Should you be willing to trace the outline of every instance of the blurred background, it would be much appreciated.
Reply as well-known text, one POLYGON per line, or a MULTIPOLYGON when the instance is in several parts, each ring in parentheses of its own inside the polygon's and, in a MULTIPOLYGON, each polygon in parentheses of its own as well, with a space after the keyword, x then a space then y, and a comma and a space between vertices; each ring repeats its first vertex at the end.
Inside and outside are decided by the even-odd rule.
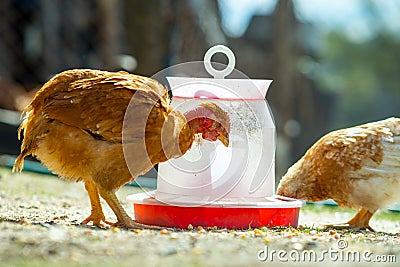
MULTIPOLYGON (((311 144, 328 131, 393 116, 399 116, 400 110, 400 22, 400 2, 395 0, 351 0, 341 1, 317 0, 102 0, 1 0, 0 8, 0 154, 18 154, 18 144, 16 138, 16 128, 19 122, 18 113, 30 100, 37 89, 53 75, 69 68, 91 68, 115 71, 123 70, 142 75, 150 76, 167 67, 179 63, 202 60, 206 50, 216 44, 226 44, 236 53, 236 68, 252 78, 274 79, 267 97, 275 118, 278 135, 277 160, 277 179, 281 176, 291 164, 299 158, 311 144)), ((227 59, 214 57, 223 64, 227 59)))

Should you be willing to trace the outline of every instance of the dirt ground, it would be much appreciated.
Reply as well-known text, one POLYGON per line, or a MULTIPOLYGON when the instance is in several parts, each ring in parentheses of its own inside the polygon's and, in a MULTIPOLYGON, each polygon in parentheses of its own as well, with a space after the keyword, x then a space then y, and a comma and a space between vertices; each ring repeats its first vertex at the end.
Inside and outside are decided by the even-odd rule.
MULTIPOLYGON (((366 263, 373 265, 380 265, 396 266, 400 260, 400 213, 382 212, 374 216, 371 226, 379 232, 323 231, 319 226, 325 223, 338 223, 346 221, 353 215, 354 211, 332 207, 309 205, 301 210, 299 228, 253 229, 235 231, 224 229, 201 229, 165 231, 151 230, 133 231, 114 228, 102 229, 90 226, 83 226, 79 224, 90 212, 88 197, 81 183, 69 183, 50 175, 41 175, 25 172, 21 174, 12 174, 9 168, 0 168, 0 266, 249 266, 312 265, 333 265, 360 266, 366 263)), ((128 194, 141 192, 141 188, 126 186, 119 191, 119 198, 132 217, 134 209, 124 201, 128 194)), ((109 220, 116 220, 107 206, 105 213, 109 220)))

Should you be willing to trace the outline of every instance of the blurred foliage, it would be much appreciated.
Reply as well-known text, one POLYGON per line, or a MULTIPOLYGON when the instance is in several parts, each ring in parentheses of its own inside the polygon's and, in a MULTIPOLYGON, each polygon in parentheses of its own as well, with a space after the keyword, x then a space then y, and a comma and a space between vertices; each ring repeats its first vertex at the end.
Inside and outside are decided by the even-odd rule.
MULTIPOLYGON (((354 41, 349 35, 342 31, 334 31, 327 34, 321 53, 321 57, 322 67, 317 79, 322 89, 332 90, 339 94, 338 113, 334 127, 343 127, 343 125, 353 125, 370 121, 377 120, 392 116, 399 116, 400 110, 400 93, 399 89, 400 79, 400 35, 396 35, 387 28, 380 26, 376 31, 374 35, 370 38, 361 42, 354 41)), ((374 15, 375 19, 371 23, 381 20, 374 15)))

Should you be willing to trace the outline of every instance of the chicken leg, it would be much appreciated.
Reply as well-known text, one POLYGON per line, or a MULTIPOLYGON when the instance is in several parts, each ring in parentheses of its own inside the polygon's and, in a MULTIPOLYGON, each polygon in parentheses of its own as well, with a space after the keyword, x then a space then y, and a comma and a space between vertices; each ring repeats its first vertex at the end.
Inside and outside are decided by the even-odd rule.
POLYGON ((91 205, 91 213, 85 220, 80 223, 83 224, 87 224, 92 221, 94 226, 102 227, 102 228, 106 226, 101 222, 103 222, 110 225, 112 223, 105 220, 105 218, 100 201, 98 190, 96 185, 91 181, 86 181, 84 184, 89 196, 90 201, 91 205))
POLYGON ((163 229, 162 227, 147 225, 142 224, 138 223, 131 219, 122 206, 119 201, 114 192, 109 192, 108 190, 102 189, 100 186, 98 189, 101 196, 107 203, 113 211, 115 214, 117 218, 117 222, 112 225, 116 227, 117 227, 133 229, 150 229, 159 230, 163 229))
POLYGON ((375 233, 374 229, 369 226, 369 222, 374 213, 363 208, 359 210, 359 211, 355 216, 346 223, 345 224, 333 225, 326 225, 326 228, 332 228, 340 230, 347 229, 352 229, 365 230, 367 229, 375 233))

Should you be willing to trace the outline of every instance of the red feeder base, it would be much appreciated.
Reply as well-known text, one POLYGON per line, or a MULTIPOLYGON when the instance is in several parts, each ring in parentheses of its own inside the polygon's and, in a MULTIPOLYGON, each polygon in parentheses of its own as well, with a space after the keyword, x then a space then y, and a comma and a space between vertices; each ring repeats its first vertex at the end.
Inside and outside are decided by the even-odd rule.
POLYGON ((208 204, 204 206, 193 206, 195 207, 168 205, 156 200, 153 192, 131 195, 127 197, 128 201, 134 204, 134 212, 136 221, 143 224, 186 229, 189 224, 195 226, 227 228, 246 229, 250 227, 254 228, 280 226, 288 226, 297 227, 300 207, 304 205, 304 201, 285 198, 280 197, 276 197, 274 202, 267 201, 253 206, 246 205, 240 206, 240 203, 230 204, 229 206, 219 203, 208 204), (281 200, 282 204, 277 203, 281 200), (271 207, 267 206, 271 203, 271 207))

